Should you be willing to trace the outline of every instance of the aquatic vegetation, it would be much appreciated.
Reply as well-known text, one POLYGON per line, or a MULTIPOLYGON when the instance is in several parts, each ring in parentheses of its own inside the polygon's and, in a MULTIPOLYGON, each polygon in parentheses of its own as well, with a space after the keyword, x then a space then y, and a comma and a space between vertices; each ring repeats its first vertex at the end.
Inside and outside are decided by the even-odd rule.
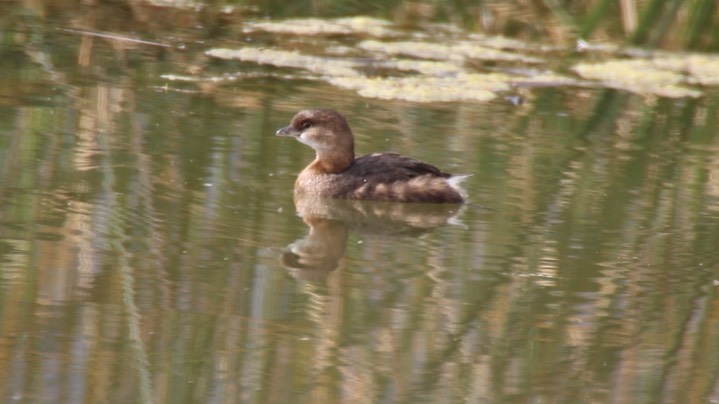
POLYGON ((150 5, 158 7, 162 7, 180 9, 191 9, 198 10, 206 6, 206 4, 199 1, 191 0, 144 0, 144 2, 150 5))
POLYGON ((502 36, 490 36, 482 34, 474 33, 467 35, 467 39, 473 43, 489 48, 509 50, 535 51, 540 50, 544 51, 548 47, 540 47, 538 50, 538 45, 534 44, 530 44, 517 39, 509 38, 502 36))
POLYGON ((443 44, 428 42, 409 41, 399 42, 383 42, 372 40, 367 40, 358 44, 358 47, 370 52, 381 52, 392 55, 400 55, 411 56, 424 59, 449 60, 460 60, 471 59, 501 61, 512 61, 528 63, 541 63, 542 59, 537 58, 524 55, 518 53, 506 52, 483 46, 470 42, 459 42, 447 44, 443 44))
POLYGON ((599 80, 604 86, 621 90, 625 90, 644 95, 656 95, 670 98, 693 97, 701 96, 701 92, 680 86, 685 80, 685 76, 669 69, 660 68, 650 60, 615 60, 594 64, 578 64, 573 68, 578 74, 587 79, 599 80))
POLYGON ((437 76, 445 76, 449 74, 456 74, 466 71, 459 64, 448 62, 433 61, 406 59, 394 59, 392 60, 387 60, 376 64, 376 67, 381 67, 387 69, 394 69, 400 71, 412 71, 426 75, 437 76))
MULTIPOLYGON (((422 32, 402 32, 388 21, 365 17, 352 17, 328 20, 310 18, 245 23, 244 32, 251 33, 258 31, 299 36, 350 36, 339 43, 329 38, 314 38, 311 43, 317 52, 283 49, 281 36, 274 48, 246 47, 237 49, 217 48, 206 51, 207 56, 287 69, 297 69, 304 73, 288 73, 289 78, 320 80, 340 88, 355 91, 363 97, 419 102, 488 101, 516 87, 582 86, 611 88, 646 95, 674 98, 700 96, 703 92, 691 86, 711 86, 719 84, 719 57, 709 55, 660 53, 608 44, 596 45, 581 40, 577 46, 588 57, 606 56, 614 59, 590 63, 581 61, 570 68, 579 78, 559 74, 553 65, 557 52, 569 50, 507 38, 465 33, 457 29, 442 29, 434 38, 422 32)), ((234 81, 251 77, 244 72, 210 77, 212 81, 234 81)), ((296 50, 296 37, 290 43, 296 50)))
POLYGON ((550 87, 567 86, 586 85, 585 83, 573 78, 550 72, 531 72, 533 73, 523 76, 512 76, 510 80, 511 84, 518 87, 550 87))
POLYGON ((278 67, 284 67, 304 69, 312 72, 335 76, 352 75, 358 74, 353 68, 357 64, 350 60, 307 55, 294 51, 279 50, 260 48, 248 48, 234 49, 218 48, 209 50, 205 54, 214 57, 224 59, 233 59, 248 62, 252 62, 263 65, 270 65, 278 67))
POLYGON ((210 56, 276 66, 304 69, 310 72, 320 74, 318 78, 341 88, 357 91, 360 95, 371 98, 392 99, 419 102, 460 101, 466 100, 487 101, 495 98, 497 92, 509 90, 512 77, 507 75, 494 73, 490 74, 464 73, 460 67, 447 63, 403 60, 381 62, 377 65, 386 69, 391 69, 415 71, 424 74, 419 76, 403 77, 367 77, 356 69, 365 65, 361 61, 311 56, 292 51, 284 51, 256 48, 246 48, 235 50, 218 48, 206 52, 210 56))
POLYGON ((245 24, 244 31, 247 32, 262 31, 281 34, 306 35, 343 35, 360 34, 378 37, 390 37, 400 35, 390 27, 393 25, 387 21, 369 17, 357 16, 330 20, 314 18, 296 19, 292 19, 280 21, 272 21, 250 22, 245 24))
POLYGON ((356 91, 360 95, 365 97, 392 100, 400 100, 416 102, 480 101, 488 101, 494 99, 499 91, 509 90, 508 77, 502 75, 486 74, 462 74, 457 76, 444 78, 419 76, 399 78, 395 77, 381 78, 355 77, 335 77, 328 80, 331 84, 339 87, 356 91))
POLYGON ((676 72, 682 72, 690 76, 685 80, 689 83, 708 86, 715 85, 719 85, 719 56, 715 55, 694 54, 682 55, 674 55, 668 54, 656 58, 651 61, 652 65, 658 68, 665 69, 676 72))

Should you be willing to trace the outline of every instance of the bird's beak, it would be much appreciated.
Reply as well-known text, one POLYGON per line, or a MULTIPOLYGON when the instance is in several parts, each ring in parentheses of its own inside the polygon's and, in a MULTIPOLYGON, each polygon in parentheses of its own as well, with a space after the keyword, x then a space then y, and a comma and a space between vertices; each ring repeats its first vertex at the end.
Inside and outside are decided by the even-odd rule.
POLYGON ((293 136, 295 137, 300 135, 301 133, 291 126, 287 126, 280 129, 275 132, 276 136, 293 136))

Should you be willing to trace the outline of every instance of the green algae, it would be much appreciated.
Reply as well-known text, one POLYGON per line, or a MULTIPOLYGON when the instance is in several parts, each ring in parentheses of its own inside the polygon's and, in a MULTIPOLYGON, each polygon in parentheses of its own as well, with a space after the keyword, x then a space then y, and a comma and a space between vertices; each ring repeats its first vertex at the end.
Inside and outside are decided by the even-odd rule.
POLYGON ((328 20, 314 18, 298 19, 294 19, 279 21, 275 21, 249 22, 244 25, 244 32, 262 31, 279 34, 300 35, 312 36, 315 35, 348 35, 359 34, 383 38, 388 37, 399 36, 398 32, 391 28, 392 24, 387 21, 369 17, 359 16, 351 17, 328 20))
POLYGON ((715 55, 696 54, 676 55, 665 54, 652 60, 652 65, 657 68, 684 73, 688 76, 686 81, 689 83, 710 86, 719 85, 719 56, 715 55))
POLYGON ((407 71, 416 72, 424 75, 433 76, 443 76, 465 72, 464 68, 457 64, 449 62, 431 61, 407 59, 394 59, 381 62, 376 64, 377 67, 381 67, 387 69, 392 69, 400 71, 407 71))
POLYGON ((376 98, 390 100, 399 100, 416 102, 489 101, 496 98, 498 92, 510 90, 509 77, 501 74, 461 74, 451 77, 427 77, 423 76, 411 77, 395 77, 379 78, 357 77, 337 77, 327 80, 332 84, 338 87, 357 91, 359 95, 370 98, 376 98))
POLYGON ((280 67, 304 69, 311 72, 333 76, 341 76, 348 75, 352 76, 358 74, 353 68, 357 65, 352 60, 314 56, 303 54, 296 51, 292 51, 247 47, 249 48, 233 49, 220 48, 208 50, 206 54, 213 57, 224 59, 232 59, 247 62, 251 62, 263 65, 269 65, 280 67))
POLYGON ((700 91, 688 88, 681 84, 697 83, 707 85, 719 83, 717 74, 719 66, 716 60, 712 61, 704 57, 671 56, 652 59, 626 60, 613 60, 592 64, 577 64, 573 69, 581 76, 587 79, 598 80, 603 86, 632 92, 643 95, 655 95, 669 98, 698 97, 702 95, 700 91))
MULTIPOLYGON (((592 63, 581 61, 569 67, 568 71, 575 73, 575 77, 560 74, 553 64, 561 50, 567 54, 573 50, 526 42, 514 39, 465 33, 451 27, 436 31, 437 35, 431 36, 424 32, 403 32, 388 21, 365 17, 352 17, 329 20, 307 18, 278 21, 246 22, 243 29, 245 33, 266 32, 275 34, 279 43, 270 48, 254 47, 209 49, 206 56, 292 70, 288 71, 286 78, 321 80, 339 88, 354 91, 363 97, 418 102, 488 101, 517 87, 548 87, 573 86, 610 88, 642 95, 675 98, 702 96, 702 91, 695 86, 714 86, 719 84, 719 57, 710 55, 661 53, 635 49, 627 50, 615 45, 594 45, 582 41, 578 45, 585 58, 605 57, 604 61, 592 63), (295 49, 302 37, 314 37, 301 51, 295 49), (338 42, 329 38, 336 35, 349 36, 338 42)), ((253 77, 244 72, 208 77, 207 81, 234 81, 253 77)), ((168 79, 185 80, 179 76, 168 75, 168 79)))
POLYGON ((358 47, 369 52, 379 52, 394 55, 399 55, 410 56, 422 59, 449 60, 461 61, 469 59, 532 63, 541 63, 542 59, 511 52, 507 52, 465 41, 447 44, 443 44, 428 42, 413 41, 391 42, 384 42, 373 40, 367 40, 358 44, 358 47))

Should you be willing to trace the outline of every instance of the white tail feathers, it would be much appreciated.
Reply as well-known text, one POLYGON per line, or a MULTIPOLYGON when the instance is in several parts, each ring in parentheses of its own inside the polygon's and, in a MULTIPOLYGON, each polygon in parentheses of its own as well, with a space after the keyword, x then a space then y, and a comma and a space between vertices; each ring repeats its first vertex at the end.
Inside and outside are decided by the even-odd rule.
POLYGON ((463 174, 461 175, 453 175, 447 179, 447 183, 460 194, 463 198, 467 198, 467 191, 460 185, 469 177, 473 174, 463 174))

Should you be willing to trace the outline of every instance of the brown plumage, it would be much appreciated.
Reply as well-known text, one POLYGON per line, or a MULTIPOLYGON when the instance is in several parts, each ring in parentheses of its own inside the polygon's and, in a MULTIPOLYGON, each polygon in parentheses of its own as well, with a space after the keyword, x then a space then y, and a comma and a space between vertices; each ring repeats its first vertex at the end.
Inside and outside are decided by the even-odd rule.
POLYGON ((292 120, 290 125, 277 131, 277 136, 293 136, 316 151, 316 159, 300 173, 295 184, 295 192, 299 194, 310 194, 323 197, 348 199, 379 200, 406 202, 464 203, 463 190, 457 185, 467 176, 454 176, 426 163, 394 153, 378 153, 355 158, 353 134, 344 117, 336 111, 329 109, 312 109, 299 112, 292 120))

